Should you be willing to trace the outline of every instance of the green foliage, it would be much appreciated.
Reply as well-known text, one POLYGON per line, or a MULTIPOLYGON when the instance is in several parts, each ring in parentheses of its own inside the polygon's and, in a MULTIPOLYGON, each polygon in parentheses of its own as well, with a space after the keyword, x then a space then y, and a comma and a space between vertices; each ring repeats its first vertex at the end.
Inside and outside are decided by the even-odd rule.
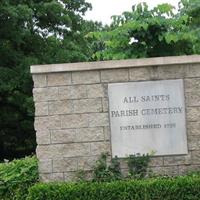
POLYGON ((119 160, 117 156, 115 156, 115 157, 111 159, 111 163, 108 168, 108 170, 112 172, 114 178, 112 179, 114 180, 118 180, 122 179, 121 168, 120 169, 120 164, 119 160))
POLYGON ((108 182, 116 180, 131 179, 140 179, 148 176, 147 172, 148 166, 150 160, 150 156, 148 154, 146 155, 142 155, 138 154, 134 155, 131 155, 127 158, 126 158, 122 160, 127 161, 128 165, 129 172, 128 177, 123 177, 121 171, 120 163, 118 157, 112 158, 110 164, 108 164, 108 154, 104 153, 105 154, 102 154, 99 160, 97 160, 95 167, 94 165, 93 174, 93 181, 102 182, 108 182))
POLYGON ((33 85, 30 73, 30 65, 36 64, 59 63, 68 62, 87 61, 91 55, 91 51, 86 38, 84 37, 87 32, 97 30, 99 25, 91 22, 85 22, 81 16, 92 6, 84 0, 78 0, 74 1, 68 0, 17 0, 13 1, 9 0, 1 0, 0 3, 0 111, 0 144, 1 148, 0 157, 2 161, 4 158, 11 159, 28 155, 35 151, 36 142, 35 141, 35 134, 33 126, 34 107, 32 97, 32 89, 33 85))
POLYGON ((28 191, 29 187, 33 186, 37 181, 38 183, 38 172, 37 159, 34 157, 26 157, 25 159, 17 160, 15 160, 9 163, 1 163, 0 166, 0 199, 3 200, 25 200, 28 193, 28 191))
POLYGON ((86 171, 82 170, 77 170, 75 176, 75 181, 79 182, 83 182, 86 181, 87 177, 86 176, 86 171))
POLYGON ((135 155, 130 155, 128 158, 128 162, 129 174, 130 178, 145 178, 143 177, 147 176, 147 170, 150 159, 149 155, 143 155, 137 154, 135 155))
POLYGON ((108 161, 108 154, 104 153, 106 154, 102 154, 99 160, 97 160, 96 165, 95 164, 93 171, 94 169, 93 176, 93 181, 102 182, 107 182, 116 180, 120 180, 122 177, 120 168, 120 164, 117 157, 111 159, 111 163, 109 166, 108 161))
POLYGON ((29 190, 29 194, 27 200, 42 200, 46 199, 51 200, 111 200, 154 200, 158 199, 173 200, 200 200, 200 177, 179 177, 177 178, 163 178, 151 179, 139 180, 121 181, 117 181, 109 183, 91 183, 69 184, 64 183, 60 184, 55 183, 51 184, 37 184, 29 190))
POLYGON ((193 46, 194 54, 200 54, 200 5, 199 0, 181 0, 180 7, 180 15, 184 15, 188 17, 187 20, 187 24, 186 24, 189 28, 188 34, 189 32, 191 35, 195 35, 196 39, 194 43, 193 41, 193 46))
POLYGON ((200 19, 195 14, 194 18, 195 9, 200 7, 198 2, 194 0, 189 0, 184 3, 180 3, 180 11, 176 14, 173 13, 173 6, 167 4, 162 4, 150 10, 145 2, 144 3, 133 6, 131 12, 125 12, 121 15, 117 16, 113 16, 113 21, 111 25, 107 30, 99 32, 95 32, 88 34, 88 36, 101 43, 101 47, 94 52, 93 58, 98 60, 121 59, 146 57, 169 56, 195 54, 197 51, 195 43, 200 41, 196 29, 191 29, 191 22, 197 23, 195 19, 200 19))

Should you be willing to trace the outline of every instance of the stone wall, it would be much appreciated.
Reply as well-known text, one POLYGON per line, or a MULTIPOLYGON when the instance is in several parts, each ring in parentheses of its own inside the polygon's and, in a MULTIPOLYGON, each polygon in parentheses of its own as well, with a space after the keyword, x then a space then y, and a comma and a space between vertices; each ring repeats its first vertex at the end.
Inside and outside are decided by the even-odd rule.
MULTIPOLYGON (((189 171, 200 169, 200 56, 182 56, 180 57, 171 57, 130 60, 82 63, 36 66, 32 66, 31 71, 34 82, 34 86, 33 93, 35 105, 35 127, 37 138, 37 156, 39 160, 39 166, 40 176, 42 181, 66 181, 73 180, 76 175, 77 170, 85 170, 90 177, 92 167, 102 152, 111 152, 107 88, 109 83, 157 80, 184 79, 186 110, 187 133, 189 154, 182 156, 171 156, 153 157, 150 163, 150 167, 155 173, 165 175, 173 175, 184 174, 189 171)), ((127 170, 127 164, 122 161, 122 167, 125 174, 127 170)))

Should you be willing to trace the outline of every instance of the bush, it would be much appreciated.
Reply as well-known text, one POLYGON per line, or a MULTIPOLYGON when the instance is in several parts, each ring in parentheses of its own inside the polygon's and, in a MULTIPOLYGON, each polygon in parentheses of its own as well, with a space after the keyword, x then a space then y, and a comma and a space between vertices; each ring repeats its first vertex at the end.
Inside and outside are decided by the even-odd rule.
POLYGON ((19 160, 15 160, 11 162, 7 163, 1 163, 0 166, 0 200, 25 200, 28 193, 28 188, 35 184, 38 180, 38 174, 37 159, 34 157, 28 157, 19 160))
POLYGON ((159 199, 168 200, 200 200, 200 177, 195 177, 185 176, 187 177, 167 178, 162 178, 141 180, 121 181, 117 181, 109 183, 73 183, 69 184, 63 183, 54 183, 44 184, 40 183, 35 185, 29 190, 29 194, 27 200, 85 200, 161 200, 159 199))
POLYGON ((112 181, 121 180, 122 178, 121 170, 120 167, 120 163, 117 157, 111 159, 111 162, 109 166, 108 163, 108 155, 106 152, 105 154, 103 153, 97 161, 95 167, 94 165, 93 174, 93 181, 96 182, 108 182, 112 181))

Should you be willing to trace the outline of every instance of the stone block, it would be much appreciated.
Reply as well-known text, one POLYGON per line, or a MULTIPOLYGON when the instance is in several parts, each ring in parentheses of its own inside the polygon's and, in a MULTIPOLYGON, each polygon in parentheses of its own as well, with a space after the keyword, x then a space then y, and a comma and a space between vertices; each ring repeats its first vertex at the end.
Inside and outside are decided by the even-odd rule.
POLYGON ((76 181, 77 179, 77 172, 65 172, 64 175, 64 181, 68 182, 72 181, 76 181))
POLYGON ((61 124, 60 120, 60 116, 58 116, 54 115, 56 116, 51 116, 39 117, 35 117, 35 121, 34 124, 35 130, 39 131, 43 130, 52 129, 60 129, 61 124))
POLYGON ((34 88, 46 87, 47 85, 47 78, 46 74, 36 74, 38 75, 33 74, 32 76, 34 84, 34 88))
POLYGON ((186 105, 189 106, 200 106, 200 90, 199 92, 195 91, 197 92, 189 92, 185 93, 186 99, 186 105))
POLYGON ((102 98, 102 99, 103 112, 108 112, 109 110, 109 106, 108 103, 109 105, 108 98, 102 98))
POLYGON ((98 71, 83 71, 85 72, 81 71, 83 72, 72 72, 72 83, 75 84, 87 84, 96 83, 100 83, 100 72, 98 71))
POLYGON ((62 158, 60 159, 53 159, 53 172, 62 172, 77 171, 77 159, 75 158, 62 158))
POLYGON ((36 102, 35 105, 35 116, 44 116, 48 115, 48 102, 36 102))
POLYGON ((187 122, 187 132, 189 136, 195 135, 193 136, 197 135, 200 136, 200 123, 198 122, 187 122))
POLYGON ((126 158, 119 158, 118 160, 120 164, 120 168, 123 169, 128 169, 128 159, 126 158))
POLYGON ((186 112, 187 117, 187 121, 200 121, 200 107, 187 107, 186 112))
POLYGON ((57 100, 58 98, 58 87, 49 87, 47 90, 47 97, 49 101, 57 100))
POLYGON ((72 99, 71 90, 72 87, 70 86, 62 86, 58 88, 58 100, 65 100, 72 99))
POLYGON ((88 114, 73 114, 71 115, 65 115, 61 116, 61 128, 81 128, 88 127, 88 114))
POLYGON ((87 98, 87 85, 74 85, 72 86, 67 86, 59 87, 59 98, 60 100, 71 99, 83 99, 87 98))
POLYGON ((59 157, 59 156, 61 157, 62 156, 61 147, 60 145, 38 145, 36 149, 37 158, 40 160, 51 159, 53 159, 55 157, 59 157))
POLYGON ((108 94, 105 93, 107 92, 106 87, 104 84, 90 84, 92 85, 87 85, 87 94, 88 98, 93 98, 104 97, 108 94))
POLYGON ((78 168, 79 170, 83 170, 85 171, 94 169, 95 164, 96 166, 96 160, 97 162, 98 158, 97 156, 94 156, 90 157, 82 157, 78 158, 78 168))
POLYGON ((71 143, 73 144, 64 145, 64 150, 63 148, 64 153, 64 157, 71 157, 82 156, 89 155, 91 150, 90 149, 90 144, 88 143, 71 143))
POLYGON ((38 164, 39 168, 39 173, 52 173, 52 160, 50 159, 43 159, 45 160, 41 159, 40 159, 38 164))
POLYGON ((64 180, 64 173, 52 173, 51 177, 51 181, 58 182, 63 182, 64 180))
POLYGON ((186 77, 188 68, 187 69, 187 65, 172 65, 168 66, 159 66, 158 69, 158 78, 161 79, 181 79, 186 77))
POLYGON ((117 82, 128 81, 129 79, 129 73, 128 69, 114 69, 110 70, 101 70, 101 82, 117 82))
POLYGON ((199 150, 195 151, 193 151, 191 152, 192 156, 192 164, 199 164, 200 166, 200 147, 199 150))
POLYGON ((41 145, 44 144, 50 144, 51 142, 50 138, 50 134, 49 130, 42 130, 40 131, 36 131, 36 135, 37 137, 36 138, 37 144, 41 145))
POLYGON ((61 144, 43 145, 39 145, 36 150, 37 152, 37 157, 40 159, 50 159, 63 158, 67 158, 72 157, 89 155, 90 153, 90 144, 88 143, 73 143, 69 144, 61 144))
POLYGON ((49 89, 45 88, 34 88, 33 91, 33 98, 35 102, 42 101, 48 101, 47 90, 49 89))
POLYGON ((55 181, 57 182, 64 181, 64 173, 40 173, 40 181, 46 183, 47 183, 55 181))
POLYGON ((57 100, 58 98, 58 87, 51 87, 47 88, 35 88, 33 89, 33 93, 34 101, 37 102, 42 101, 57 100))
POLYGON ((168 156, 164 157, 164 166, 179 165, 187 165, 191 163, 191 154, 189 153, 188 155, 172 156, 168 156))
POLYGON ((95 143, 91 143, 91 155, 101 155, 103 153, 108 153, 106 152, 110 153, 111 151, 110 142, 93 142, 95 143))
POLYGON ((164 160, 163 162, 163 157, 150 157, 149 165, 150 167, 154 167, 163 166, 164 160))
POLYGON ((150 167, 150 171, 153 171, 151 172, 157 175, 166 176, 178 176, 179 174, 179 167, 177 166, 169 166, 165 167, 150 167))
POLYGON ((97 98, 95 99, 90 99, 74 100, 73 103, 74 109, 74 113, 91 113, 102 112, 103 109, 102 106, 101 98, 97 98))
POLYGON ((76 129, 76 142, 83 142, 98 141, 102 141, 104 140, 104 136, 103 127, 96 127, 92 128, 84 128, 76 129))
POLYGON ((52 74, 48 74, 47 77, 47 82, 48 86, 62 86, 71 84, 71 73, 50 73, 52 74))
POLYGON ((87 85, 74 85, 72 86, 71 87, 71 98, 74 99, 80 99, 87 98, 87 85))
POLYGON ((185 175, 189 173, 196 172, 194 171, 199 171, 200 167, 200 165, 182 165, 178 166, 179 168, 179 175, 185 175))
POLYGON ((104 137, 106 141, 110 141, 111 137, 111 133, 110 128, 109 126, 105 126, 104 129, 104 137))
POLYGON ((188 70, 187 77, 200 77, 200 69, 199 71, 200 67, 200 64, 191 64, 189 65, 188 66, 188 70))
POLYGON ((52 130, 51 133, 51 142, 54 144, 70 143, 75 142, 82 142, 99 141, 103 141, 104 139, 104 134, 103 129, 102 127, 98 127, 96 128, 86 128, 74 129, 56 130, 52 130))
POLYGON ((69 143, 76 142, 76 129, 68 129, 64 130, 52 130, 51 133, 51 143, 56 144, 69 143))
POLYGON ((73 104, 72 100, 63 100, 61 101, 53 101, 49 102, 49 115, 65 114, 68 114, 73 112, 73 104))
POLYGON ((39 178, 40 182, 47 183, 51 182, 52 181, 51 176, 52 178, 52 173, 39 173, 39 178))
POLYGON ((93 114, 88 114, 89 123, 89 127, 93 127, 104 126, 109 126, 109 122, 108 113, 95 113, 93 114))
POLYGON ((150 80, 154 78, 154 76, 157 77, 157 72, 155 69, 154 71, 152 67, 140 67, 138 68, 130 68, 129 71, 129 80, 132 81, 150 80), (152 73, 152 69, 153 71, 155 73, 152 73))
POLYGON ((200 136, 198 135, 194 136, 190 136, 189 134, 188 139, 188 149, 191 150, 200 150, 200 136))
POLYGON ((200 92, 200 86, 199 88, 200 84, 200 78, 191 78, 189 79, 185 79, 184 81, 185 87, 185 91, 188 92, 198 92, 196 91, 200 92))

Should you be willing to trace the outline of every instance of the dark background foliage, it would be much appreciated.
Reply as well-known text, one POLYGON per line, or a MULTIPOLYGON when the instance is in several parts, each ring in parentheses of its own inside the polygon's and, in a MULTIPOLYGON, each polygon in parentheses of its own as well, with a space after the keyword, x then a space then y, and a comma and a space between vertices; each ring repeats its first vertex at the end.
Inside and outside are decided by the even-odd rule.
POLYGON ((68 0, 59 1, 53 0, 45 0, 41 1, 35 0, 1 0, 0 3, 0 112, 0 160, 5 158, 10 159, 34 153, 36 144, 35 139, 35 133, 33 125, 34 117, 34 109, 32 97, 32 90, 33 84, 29 70, 30 65, 37 64, 66 62, 87 61, 91 53, 84 36, 87 31, 96 30, 96 24, 91 22, 85 22, 81 16, 92 6, 83 0, 72 1, 68 0))

